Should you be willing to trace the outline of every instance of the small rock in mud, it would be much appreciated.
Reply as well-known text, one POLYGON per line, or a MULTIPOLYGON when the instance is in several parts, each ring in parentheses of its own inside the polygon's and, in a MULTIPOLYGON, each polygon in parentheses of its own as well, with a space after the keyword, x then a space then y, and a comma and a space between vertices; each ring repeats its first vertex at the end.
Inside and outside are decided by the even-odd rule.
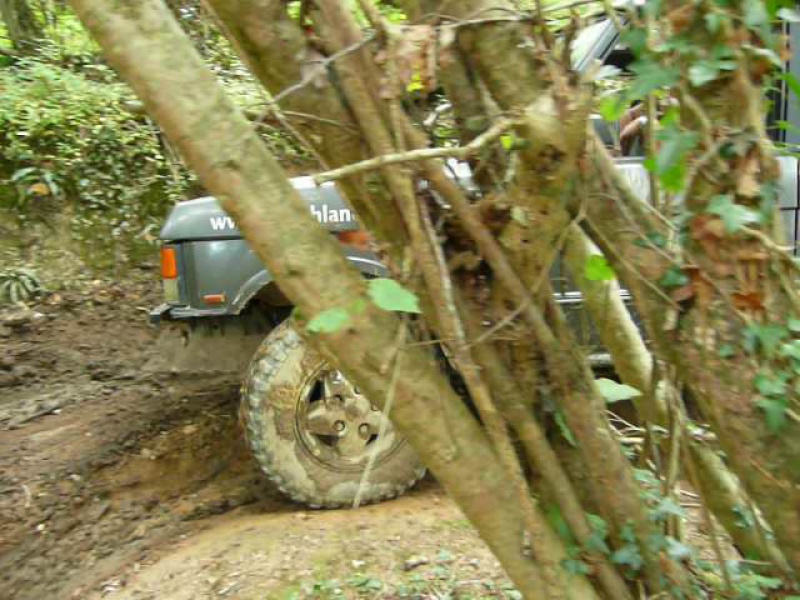
POLYGON ((3 316, 2 321, 3 325, 12 328, 18 328, 23 327, 35 322, 40 321, 44 318, 44 314, 30 310, 21 310, 12 312, 3 316))

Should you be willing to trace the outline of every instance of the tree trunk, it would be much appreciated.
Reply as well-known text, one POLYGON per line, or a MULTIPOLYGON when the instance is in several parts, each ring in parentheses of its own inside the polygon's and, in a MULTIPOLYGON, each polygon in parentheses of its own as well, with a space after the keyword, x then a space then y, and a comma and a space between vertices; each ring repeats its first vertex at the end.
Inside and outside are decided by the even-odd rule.
POLYGON ((42 28, 26 0, 0 0, 0 14, 14 49, 21 54, 29 54, 35 50, 38 42, 43 36, 42 28))
POLYGON ((310 217, 306 206, 242 114, 229 101, 164 5, 159 0, 145 0, 123 7, 115 0, 72 0, 77 13, 107 53, 108 58, 126 78, 188 162, 237 223, 246 239, 278 280, 282 290, 304 315, 314 315, 326 309, 347 307, 360 300, 366 307, 344 330, 315 339, 325 353, 333 359, 351 379, 379 404, 388 396, 390 379, 396 380, 394 409, 391 417, 478 530, 526 598, 543 598, 540 568, 526 555, 523 517, 484 432, 453 391, 429 352, 418 346, 401 349, 396 346, 401 320, 372 306, 365 292, 365 283, 344 258, 336 242, 310 217), (335 355, 337 347, 346 347, 348 351, 335 355), (396 377, 390 377, 391 369, 397 369, 396 377))

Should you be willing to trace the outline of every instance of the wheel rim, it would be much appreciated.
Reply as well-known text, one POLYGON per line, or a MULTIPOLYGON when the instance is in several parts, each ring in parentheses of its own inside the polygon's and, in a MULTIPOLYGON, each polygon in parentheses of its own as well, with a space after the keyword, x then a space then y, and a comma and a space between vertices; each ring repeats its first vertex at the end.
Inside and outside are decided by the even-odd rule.
POLYGON ((376 453, 375 467, 388 459, 404 442, 387 418, 384 426, 382 412, 372 405, 339 371, 322 364, 308 379, 298 394, 295 427, 300 445, 309 456, 329 469, 344 472, 362 471, 372 453, 376 453))

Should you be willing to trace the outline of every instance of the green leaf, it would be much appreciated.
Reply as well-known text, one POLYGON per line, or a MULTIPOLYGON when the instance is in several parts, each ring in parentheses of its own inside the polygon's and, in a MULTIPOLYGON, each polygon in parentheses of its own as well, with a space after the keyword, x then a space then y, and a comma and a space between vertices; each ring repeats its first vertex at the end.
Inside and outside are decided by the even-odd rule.
POLYGON ((605 121, 612 122, 618 121, 624 114, 626 110, 626 104, 622 96, 615 94, 603 97, 600 102, 598 109, 600 114, 605 121))
POLYGON ((618 383, 610 379, 604 378, 600 378, 595 380, 599 391, 608 404, 631 399, 642 395, 640 391, 628 385, 618 383))
POLYGON ((566 545, 569 546, 574 545, 575 539, 571 529, 564 518, 561 510, 558 505, 553 504, 548 506, 546 510, 546 517, 552 528, 566 545))
POLYGON ((755 387, 762 396, 782 396, 786 391, 787 386, 785 378, 776 377, 762 372, 756 375, 754 382, 755 387))
POLYGON ((780 325, 768 324, 764 325, 760 324, 749 324, 744 331, 744 344, 746 349, 752 353, 758 348, 762 349, 766 355, 770 356, 774 354, 782 342, 788 335, 788 330, 784 327, 780 325))
POLYGON ((728 233, 734 233, 746 225, 760 222, 761 218, 758 213, 744 206, 734 203, 731 195, 717 195, 712 198, 709 203, 708 212, 718 216, 722 219, 725 228, 728 233))
POLYGON ((616 564, 629 566, 634 570, 640 569, 643 564, 643 560, 637 546, 633 544, 626 544, 626 545, 614 552, 611 557, 612 562, 616 564))
POLYGON ((657 175, 665 190, 671 192, 678 192, 682 189, 687 167, 687 156, 696 146, 700 136, 695 132, 683 132, 677 126, 673 125, 662 130, 657 136, 661 143, 659 151, 655 157, 651 156, 644 163, 646 168, 657 175))
POLYGON ((563 414, 559 411, 554 413, 554 419, 562 435, 569 444, 574 447, 577 447, 577 441, 575 438, 573 433, 566 422, 563 414))
POLYGON ((650 516, 651 520, 656 521, 664 521, 668 516, 685 517, 685 512, 682 507, 671 498, 667 497, 663 497, 653 509, 650 516))
POLYGON ((587 512, 586 517, 592 531, 591 535, 585 540, 584 547, 587 551, 609 555, 610 550, 605 541, 609 533, 607 522, 599 516, 587 512))
POLYGON ((658 282, 661 287, 668 288, 676 288, 688 285, 689 281, 689 277, 677 266, 673 265, 667 270, 662 278, 658 282))
POLYGON ((592 255, 587 258, 584 267, 584 274, 586 278, 591 281, 609 281, 615 279, 616 275, 613 269, 604 256, 600 255, 592 255))
POLYGON ((771 432, 775 434, 779 433, 786 426, 786 411, 787 407, 785 399, 774 399, 765 398, 757 400, 756 405, 764 411, 767 425, 771 432))
POLYGON ((718 354, 719 358, 730 358, 736 355, 736 351, 735 347, 731 344, 723 344, 719 347, 718 354))
POLYGON ((561 565, 564 570, 573 575, 586 575, 592 571, 586 563, 578 559, 570 558, 562 559, 561 565))
POLYGON ((788 323, 788 327, 792 332, 796 333, 800 333, 800 319, 794 318, 789 318, 788 323))
POLYGON ((716 33, 720 28, 725 18, 722 13, 714 12, 707 12, 704 16, 706 27, 710 33, 716 33))
POLYGON ((696 63, 689 68, 689 79, 693 87, 700 87, 715 80, 719 74, 719 68, 716 61, 704 60, 696 63))
POLYGON ((667 554, 674 560, 683 560, 692 557, 692 551, 691 547, 684 544, 673 538, 668 536, 666 539, 667 549, 667 554))
POLYGON ((629 89, 629 93, 632 99, 640 99, 658 89, 675 85, 680 80, 680 70, 675 67, 667 67, 656 61, 649 59, 641 59, 630 65, 630 69, 636 76, 629 89))
POLYGON ((321 312, 311 319, 306 327, 308 331, 314 333, 334 333, 345 327, 349 322, 351 318, 350 314, 345 308, 332 308, 321 312))
POLYGON ((514 136, 510 134, 505 134, 500 137, 501 144, 506 151, 511 151, 514 146, 514 136))
POLYGON ((417 296, 397 282, 391 279, 383 278, 369 280, 368 287, 368 293, 374 304, 383 310, 395 312, 420 313, 419 300, 417 296))

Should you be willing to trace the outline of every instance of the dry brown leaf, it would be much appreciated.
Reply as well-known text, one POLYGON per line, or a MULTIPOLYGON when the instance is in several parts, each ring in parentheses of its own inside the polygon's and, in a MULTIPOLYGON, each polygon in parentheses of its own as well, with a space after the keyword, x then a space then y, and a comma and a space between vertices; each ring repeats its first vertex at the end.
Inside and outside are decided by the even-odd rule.
POLYGON ((750 291, 748 292, 735 292, 731 297, 734 304, 737 309, 745 311, 753 311, 751 312, 762 311, 764 308, 764 299, 762 294, 757 291, 750 291))
POLYGON ((670 292, 670 297, 676 302, 680 303, 690 299, 695 296, 695 291, 693 285, 689 284, 675 289, 670 292))
POLYGON ((760 186, 758 178, 760 171, 760 166, 757 152, 750 151, 739 163, 737 171, 737 175, 736 190, 738 195, 747 198, 753 198, 758 196, 760 192, 760 186))

